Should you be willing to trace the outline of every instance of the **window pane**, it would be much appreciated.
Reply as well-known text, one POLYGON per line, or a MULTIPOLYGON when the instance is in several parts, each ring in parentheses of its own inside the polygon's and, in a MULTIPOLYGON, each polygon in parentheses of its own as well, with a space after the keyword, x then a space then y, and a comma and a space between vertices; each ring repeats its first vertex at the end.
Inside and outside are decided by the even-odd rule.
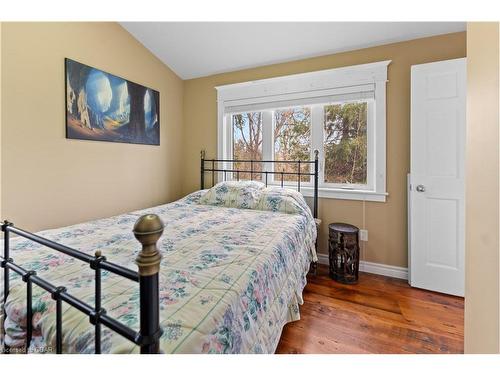
MULTIPOLYGON (((233 137, 233 155, 234 159, 243 160, 262 160, 262 112, 252 112, 248 113, 236 114, 232 115, 233 137)), ((261 163, 238 162, 233 164, 234 169, 251 171, 252 169, 258 173, 263 169, 261 163)), ((261 174, 241 173, 234 173, 232 178, 239 179, 245 179, 262 180, 261 174)))
MULTIPOLYGON (((311 112, 309 107, 295 107, 293 108, 282 109, 274 111, 274 160, 287 160, 302 161, 310 159, 311 143, 311 112)), ((274 171, 282 172, 298 172, 299 167, 297 163, 276 163, 274 171)), ((298 175, 283 175, 283 181, 298 181, 298 175)), ((311 169, 311 164, 305 164, 300 167, 300 172, 309 173, 311 169)), ((310 176, 303 176, 300 180, 306 182, 310 180, 310 176)), ((281 181, 281 176, 275 173, 274 177, 275 181, 281 181)))
POLYGON ((367 102, 359 102, 357 103, 349 103, 330 105, 324 107, 325 114, 324 131, 325 173, 325 182, 330 183, 353 184, 367 184, 367 102))

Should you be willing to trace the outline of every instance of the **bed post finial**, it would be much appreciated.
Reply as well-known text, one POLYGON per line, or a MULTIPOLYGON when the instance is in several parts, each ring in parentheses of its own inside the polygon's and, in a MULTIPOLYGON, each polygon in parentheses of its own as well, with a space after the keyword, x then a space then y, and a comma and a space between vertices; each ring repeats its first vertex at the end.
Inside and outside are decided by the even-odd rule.
POLYGON ((315 160, 318 160, 319 158, 319 152, 317 149, 315 150, 314 151, 315 160))
POLYGON ((205 149, 203 149, 200 151, 200 155, 201 159, 205 159, 206 152, 205 149))
POLYGON ((140 298, 140 336, 138 342, 141 348, 141 353, 159 353, 159 339, 162 333, 160 326, 159 305, 159 272, 161 259, 161 255, 157 246, 157 242, 163 233, 164 225, 160 218, 154 214, 142 215, 136 222, 133 231, 136 238, 142 245, 142 250, 136 258, 136 263, 139 268, 140 298))
POLYGON ((148 214, 140 217, 135 223, 133 231, 136 238, 142 245, 142 250, 136 258, 136 263, 139 268, 139 276, 150 276, 158 273, 161 259, 161 256, 156 245, 163 232, 164 226, 162 220, 156 215, 152 214, 148 214))

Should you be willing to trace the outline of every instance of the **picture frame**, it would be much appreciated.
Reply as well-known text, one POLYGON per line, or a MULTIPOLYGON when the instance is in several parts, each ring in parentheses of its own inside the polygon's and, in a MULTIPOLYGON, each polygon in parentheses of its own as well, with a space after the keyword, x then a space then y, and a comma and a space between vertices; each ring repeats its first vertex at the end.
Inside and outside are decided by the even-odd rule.
POLYGON ((65 90, 66 98, 65 102, 66 112, 66 139, 72 139, 152 145, 160 145, 160 93, 156 90, 104 71, 65 57, 65 90))

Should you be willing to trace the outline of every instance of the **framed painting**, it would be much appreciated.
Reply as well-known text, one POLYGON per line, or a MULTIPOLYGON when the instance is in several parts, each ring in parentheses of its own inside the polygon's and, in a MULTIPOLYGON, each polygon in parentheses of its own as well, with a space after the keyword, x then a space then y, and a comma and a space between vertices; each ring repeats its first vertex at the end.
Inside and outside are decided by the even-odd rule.
POLYGON ((160 145, 160 121, 159 92, 152 89, 70 59, 66 58, 65 63, 66 89, 66 138, 73 139, 116 142, 139 144, 160 145))

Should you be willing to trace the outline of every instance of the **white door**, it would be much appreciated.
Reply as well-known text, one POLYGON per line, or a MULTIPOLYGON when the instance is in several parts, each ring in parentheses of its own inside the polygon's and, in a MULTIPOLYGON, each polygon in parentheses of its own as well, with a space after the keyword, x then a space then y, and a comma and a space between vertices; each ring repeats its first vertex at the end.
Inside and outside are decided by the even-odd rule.
POLYGON ((410 285, 416 287, 460 296, 464 295, 465 199, 465 149, 466 93, 466 58, 438 62, 411 66, 411 156, 409 200, 410 254, 410 285))

